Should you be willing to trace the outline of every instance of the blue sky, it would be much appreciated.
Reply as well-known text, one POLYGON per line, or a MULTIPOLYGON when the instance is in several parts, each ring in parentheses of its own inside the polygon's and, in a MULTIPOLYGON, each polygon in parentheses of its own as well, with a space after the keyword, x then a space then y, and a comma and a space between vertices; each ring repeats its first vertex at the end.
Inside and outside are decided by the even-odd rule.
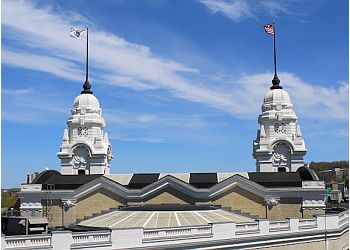
POLYGON ((252 144, 258 128, 257 120, 264 95, 269 89, 273 75, 273 39, 263 32, 263 24, 276 20, 278 74, 282 85, 291 96, 308 150, 305 161, 348 160, 348 54, 348 1, 292 1, 220 0, 176 1, 164 0, 142 1, 131 0, 59 1, 30 1, 2 0, 2 11, 2 187, 14 187, 25 181, 27 172, 43 171, 46 167, 59 170, 59 161, 57 157, 64 129, 75 97, 80 93, 84 79, 84 42, 69 37, 69 27, 89 27, 90 49, 90 80, 95 96, 100 100, 115 158, 111 165, 111 173, 156 172, 217 172, 255 171, 255 163, 252 157, 252 144))

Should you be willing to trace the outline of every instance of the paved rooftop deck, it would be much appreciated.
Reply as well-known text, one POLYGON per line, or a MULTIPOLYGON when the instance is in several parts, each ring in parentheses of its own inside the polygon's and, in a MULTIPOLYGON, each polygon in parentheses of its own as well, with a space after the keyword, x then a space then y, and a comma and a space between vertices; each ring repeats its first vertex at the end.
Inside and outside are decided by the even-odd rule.
POLYGON ((254 221, 253 219, 219 209, 215 210, 207 210, 185 211, 115 211, 80 222, 79 225, 84 226, 111 228, 131 228, 135 227, 150 228, 157 228, 172 227, 189 226, 206 225, 210 223, 223 222, 245 222, 254 221))

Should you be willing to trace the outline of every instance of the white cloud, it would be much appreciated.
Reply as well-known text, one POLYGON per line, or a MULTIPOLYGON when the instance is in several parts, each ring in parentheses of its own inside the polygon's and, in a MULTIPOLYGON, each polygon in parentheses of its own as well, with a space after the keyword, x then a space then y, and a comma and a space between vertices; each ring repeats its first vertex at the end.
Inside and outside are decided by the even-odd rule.
POLYGON ((40 125, 53 124, 59 119, 69 114, 69 108, 67 109, 62 102, 62 96, 58 93, 43 93, 39 92, 32 88, 12 89, 6 89, 2 88, 2 110, 1 119, 4 120, 14 122, 40 125))
POLYGON ((287 14, 296 14, 289 10, 288 6, 294 3, 292 1, 268 0, 199 0, 199 2, 209 9, 208 10, 215 14, 216 13, 220 13, 234 21, 238 22, 244 19, 251 18, 257 18, 258 15, 262 13, 265 14, 267 13, 272 16, 276 16, 278 13, 287 14))
MULTIPOLYGON (((349 103, 348 97, 349 93, 349 88, 348 83, 343 83, 338 86, 332 87, 324 87, 308 83, 302 80, 293 74, 286 72, 282 72, 278 74, 281 80, 281 84, 289 93, 298 115, 302 116, 304 118, 310 118, 320 120, 327 120, 332 119, 347 120, 349 111, 348 107, 349 103)), ((263 97, 266 92, 266 82, 271 82, 272 73, 267 73, 263 74, 257 74, 248 76, 244 76, 237 81, 234 94, 242 104, 242 115, 252 115, 257 112, 257 108, 261 108, 257 104, 261 104, 263 100, 263 97)))
POLYGON ((205 118, 197 115, 181 115, 173 113, 161 114, 140 114, 135 112, 131 112, 123 110, 108 109, 104 109, 104 114, 106 121, 110 124, 118 124, 118 128, 144 128, 146 127, 156 129, 164 127, 171 128, 192 128, 196 129, 204 127, 206 125, 205 118))
POLYGON ((234 20, 234 21, 238 21, 243 18, 250 17, 254 17, 253 13, 251 11, 247 1, 243 0, 234 0, 230 1, 218 0, 200 0, 199 2, 205 5, 210 11, 214 13, 221 12, 226 16, 234 20))
MULTIPOLYGON (((170 91, 174 96, 197 102, 204 103, 217 108, 225 109, 229 108, 230 104, 226 97, 226 94, 219 91, 214 91, 202 85, 198 85, 179 75, 179 73, 188 73, 199 74, 198 70, 176 62, 152 55, 149 47, 128 42, 124 39, 109 33, 92 29, 90 33, 91 41, 91 64, 99 73, 98 79, 108 79, 107 84, 127 86, 138 90, 162 88, 170 91)), ((68 22, 69 19, 62 14, 53 13, 52 9, 37 9, 29 1, 3 1, 3 26, 7 35, 13 34, 12 38, 24 46, 29 47, 39 48, 44 56, 37 56, 33 54, 26 53, 22 56, 5 48, 5 58, 4 62, 14 66, 34 69, 38 66, 37 70, 49 72, 67 79, 76 79, 79 74, 75 74, 74 70, 84 57, 84 45, 68 37, 68 30, 73 24, 68 22), (14 59, 23 59, 27 57, 30 59, 19 62, 14 59), (40 65, 41 60, 45 61, 45 65, 40 65), (76 65, 71 65, 72 61, 76 65)))
POLYGON ((339 137, 349 137, 349 133, 348 129, 340 129, 336 131, 336 135, 339 137))
MULTIPOLYGON (((204 77, 198 69, 167 59, 158 56, 153 54, 150 47, 130 42, 122 38, 92 26, 90 31, 91 57, 90 65, 96 73, 95 80, 100 84, 105 84, 133 89, 139 91, 165 89, 174 97, 200 103, 224 111, 241 118, 256 119, 259 112, 262 101, 272 77, 271 73, 254 74, 230 77, 228 81, 222 82, 225 76, 204 77), (195 78, 201 78, 201 81, 194 81, 195 78)), ((82 22, 85 18, 75 13, 61 13, 49 8, 36 8, 31 1, 12 1, 4 0, 2 4, 2 16, 3 34, 6 38, 3 51, 3 63, 13 66, 50 73, 63 78, 81 82, 83 78, 82 65, 84 57, 84 45, 81 41, 69 38, 69 28, 82 22), (8 39, 16 39, 16 44, 20 44, 22 49, 8 47, 8 39), (77 19, 70 19, 71 16, 77 16, 77 19), (27 52, 29 47, 31 52, 27 52)), ((348 83, 332 87, 324 87, 305 82, 295 75, 287 72, 279 73, 282 84, 291 95, 299 116, 321 119, 348 119, 348 83)), ((224 8, 228 10, 236 8, 240 10, 235 14, 236 18, 240 18, 242 13, 249 16, 250 1, 217 1, 201 0, 206 4, 219 11, 224 8)), ((276 11, 286 11, 283 6, 274 1, 267 1, 264 6, 269 6, 276 11)), ((40 106, 40 102, 31 104, 36 107, 40 106)), ((114 118, 110 118, 112 122, 118 121, 114 118)))
POLYGON ((2 50, 2 62, 11 66, 15 67, 19 67, 27 69, 39 71, 52 74, 63 78, 71 80, 76 81, 83 79, 83 75, 81 71, 77 69, 77 65, 69 61, 58 58, 53 56, 37 55, 35 54, 10 50, 5 47, 2 50))
POLYGON ((155 137, 124 137, 115 135, 111 134, 113 135, 109 135, 109 139, 118 141, 133 142, 141 142, 156 143, 160 143, 164 142, 163 139, 155 137))
POLYGON ((38 113, 34 112, 23 112, 19 111, 13 112, 3 111, 1 116, 3 121, 4 120, 18 123, 22 123, 39 124, 46 124, 47 120, 43 116, 38 113))

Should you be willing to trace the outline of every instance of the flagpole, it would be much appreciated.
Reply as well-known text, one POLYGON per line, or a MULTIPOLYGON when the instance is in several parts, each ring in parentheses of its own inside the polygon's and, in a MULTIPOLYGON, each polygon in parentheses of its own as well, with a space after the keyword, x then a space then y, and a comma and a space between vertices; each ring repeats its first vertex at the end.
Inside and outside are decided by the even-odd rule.
POLYGON ((277 75, 276 56, 276 43, 275 36, 276 32, 275 23, 273 20, 273 30, 274 52, 274 77, 272 81, 273 86, 269 88, 272 90, 273 89, 281 89, 283 88, 279 85, 280 81, 277 75))
POLYGON ((275 27, 275 23, 273 20, 274 33, 274 37, 273 35, 274 41, 274 68, 275 76, 277 76, 276 63, 276 48, 275 37, 276 31, 275 27))
POLYGON ((86 78, 85 82, 83 86, 84 90, 80 93, 83 94, 90 94, 94 93, 90 90, 91 86, 88 80, 88 40, 89 42, 88 33, 88 27, 86 27, 86 35, 87 33, 86 40, 87 40, 86 47, 86 78))
POLYGON ((88 39, 89 41, 88 36, 88 27, 86 28, 87 30, 87 37, 86 41, 87 39, 86 50, 86 81, 84 82, 88 82, 88 39))

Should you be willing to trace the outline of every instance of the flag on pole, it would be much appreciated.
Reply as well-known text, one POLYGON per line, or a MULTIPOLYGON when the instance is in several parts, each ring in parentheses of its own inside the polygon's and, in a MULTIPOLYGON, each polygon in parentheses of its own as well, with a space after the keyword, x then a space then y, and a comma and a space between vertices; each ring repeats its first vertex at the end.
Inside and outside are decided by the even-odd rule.
POLYGON ((265 32, 271 35, 274 35, 274 28, 273 24, 265 24, 264 27, 265 32))
POLYGON ((87 31, 86 29, 81 29, 71 28, 70 33, 70 37, 72 37, 78 39, 86 39, 86 35, 87 31))

